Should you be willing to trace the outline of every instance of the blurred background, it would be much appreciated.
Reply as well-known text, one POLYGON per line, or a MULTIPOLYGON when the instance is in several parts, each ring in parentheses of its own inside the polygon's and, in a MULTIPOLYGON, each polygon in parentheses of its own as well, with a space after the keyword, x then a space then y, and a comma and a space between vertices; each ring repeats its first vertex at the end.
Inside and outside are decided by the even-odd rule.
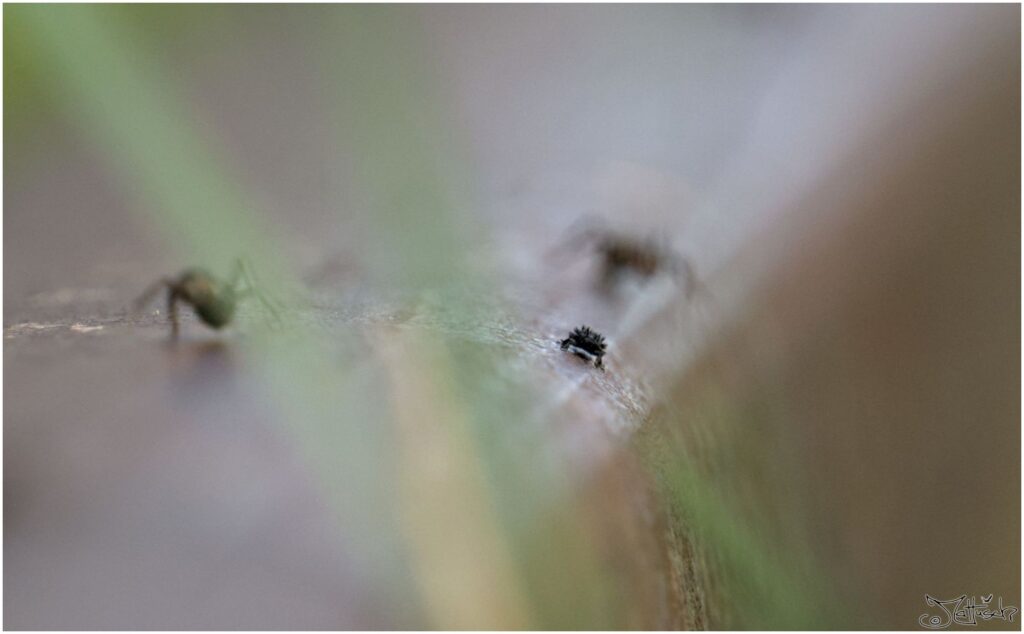
MULTIPOLYGON (((1020 608, 1020 7, 1011 5, 419 5, 5 5, 4 10, 4 625, 10 629, 696 629, 917 628, 922 615, 944 615, 924 597, 992 596, 1020 608), (249 260, 263 290, 283 306, 278 322, 250 300, 226 331, 210 331, 186 309, 181 338, 171 342, 163 298, 141 313, 130 308, 149 283, 195 265, 225 278, 237 257, 249 260), (665 270, 601 286, 602 237, 648 239, 695 271, 693 290, 665 270), (609 338, 604 373, 559 349, 559 341, 585 323, 609 338)), ((1019 614, 978 624, 983 629, 1019 629, 1019 614)))

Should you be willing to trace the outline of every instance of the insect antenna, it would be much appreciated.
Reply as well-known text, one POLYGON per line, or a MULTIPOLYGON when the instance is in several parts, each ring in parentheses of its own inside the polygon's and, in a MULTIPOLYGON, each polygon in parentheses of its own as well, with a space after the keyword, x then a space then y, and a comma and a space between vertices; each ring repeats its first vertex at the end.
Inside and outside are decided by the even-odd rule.
POLYGON ((241 257, 236 260, 238 275, 245 281, 246 289, 240 296, 252 295, 256 298, 271 317, 275 325, 279 327, 284 324, 281 314, 285 308, 285 304, 267 293, 255 274, 255 270, 248 258, 241 257))

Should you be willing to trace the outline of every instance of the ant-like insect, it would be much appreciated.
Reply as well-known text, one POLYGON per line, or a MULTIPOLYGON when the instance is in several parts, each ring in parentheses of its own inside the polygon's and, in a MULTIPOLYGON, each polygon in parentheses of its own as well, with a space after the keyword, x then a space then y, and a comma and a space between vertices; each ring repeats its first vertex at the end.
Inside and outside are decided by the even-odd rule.
POLYGON ((256 297, 276 320, 280 321, 279 311, 267 297, 259 291, 247 264, 239 257, 226 281, 221 281, 202 268, 192 268, 184 270, 177 278, 165 277, 153 283, 134 303, 135 312, 140 312, 155 296, 161 289, 166 288, 172 340, 177 338, 179 332, 178 301, 191 305, 201 321, 211 328, 220 329, 231 322, 238 302, 252 295, 256 297), (244 278, 245 288, 240 290, 239 283, 244 278))
POLYGON ((689 298, 697 286, 696 274, 690 261, 673 250, 662 240, 641 237, 612 230, 602 221, 586 220, 583 227, 571 231, 565 245, 574 248, 584 245, 594 249, 600 261, 599 288, 607 293, 616 288, 621 280, 630 275, 646 281, 661 272, 668 272, 683 285, 685 295, 689 298))
POLYGON ((604 370, 602 359, 607 349, 606 340, 602 335, 584 325, 573 330, 568 337, 560 342, 560 349, 568 351, 580 358, 589 361, 593 360, 595 367, 604 370))

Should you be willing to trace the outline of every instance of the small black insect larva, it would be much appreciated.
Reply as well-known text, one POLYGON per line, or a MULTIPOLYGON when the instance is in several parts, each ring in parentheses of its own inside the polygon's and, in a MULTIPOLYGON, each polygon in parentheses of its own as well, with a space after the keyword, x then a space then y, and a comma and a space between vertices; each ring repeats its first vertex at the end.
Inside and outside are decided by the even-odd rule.
POLYGON ((573 330, 568 337, 560 342, 561 349, 566 350, 587 361, 593 360, 595 367, 603 369, 602 359, 606 351, 607 345, 604 337, 600 334, 586 326, 582 326, 573 330))

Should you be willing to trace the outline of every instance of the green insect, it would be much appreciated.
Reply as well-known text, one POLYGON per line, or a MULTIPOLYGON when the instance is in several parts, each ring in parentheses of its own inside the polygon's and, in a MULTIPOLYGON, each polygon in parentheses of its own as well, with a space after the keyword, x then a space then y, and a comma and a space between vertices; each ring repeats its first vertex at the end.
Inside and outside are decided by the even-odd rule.
POLYGON ((265 294, 259 291, 249 267, 243 259, 237 259, 231 273, 226 280, 220 280, 203 268, 188 268, 176 277, 165 277, 155 282, 135 301, 135 312, 141 312, 161 289, 167 288, 167 303, 172 339, 177 338, 179 332, 178 303, 183 302, 190 305, 199 319, 212 329, 221 329, 231 322, 239 302, 254 295, 275 319, 280 322, 279 310, 265 294))

